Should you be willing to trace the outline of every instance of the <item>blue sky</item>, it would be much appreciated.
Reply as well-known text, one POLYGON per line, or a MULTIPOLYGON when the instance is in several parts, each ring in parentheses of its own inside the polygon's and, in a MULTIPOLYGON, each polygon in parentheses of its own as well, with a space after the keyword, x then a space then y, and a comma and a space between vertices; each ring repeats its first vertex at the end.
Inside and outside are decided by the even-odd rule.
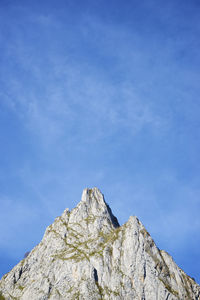
POLYGON ((168 251, 179 265, 200 283, 200 217, 200 169, 199 164, 200 142, 200 37, 200 3, 196 0, 142 1, 130 0, 124 1, 114 0, 82 1, 78 0, 18 1, 1 0, 0 5, 0 187, 0 276, 7 272, 30 250, 41 240, 45 229, 68 206, 71 210, 80 200, 83 188, 96 186, 100 188, 116 216, 121 224, 127 221, 130 215, 137 215, 154 239, 159 248, 168 251))

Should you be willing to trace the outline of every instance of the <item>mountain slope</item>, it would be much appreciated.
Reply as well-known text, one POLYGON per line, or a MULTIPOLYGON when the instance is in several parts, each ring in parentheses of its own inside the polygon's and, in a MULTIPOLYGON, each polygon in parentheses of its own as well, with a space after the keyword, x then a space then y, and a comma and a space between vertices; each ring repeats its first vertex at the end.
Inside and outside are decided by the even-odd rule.
POLYGON ((29 255, 0 280, 0 299, 41 300, 50 299, 54 300, 61 299, 93 299, 141 299, 145 300, 200 299, 200 287, 176 265, 171 256, 164 251, 159 250, 149 234, 139 220, 135 217, 130 217, 127 223, 120 227, 110 208, 105 202, 102 193, 96 188, 83 190, 82 201, 70 212, 67 208, 62 215, 55 219, 54 223, 47 228, 41 242, 33 249, 29 255))

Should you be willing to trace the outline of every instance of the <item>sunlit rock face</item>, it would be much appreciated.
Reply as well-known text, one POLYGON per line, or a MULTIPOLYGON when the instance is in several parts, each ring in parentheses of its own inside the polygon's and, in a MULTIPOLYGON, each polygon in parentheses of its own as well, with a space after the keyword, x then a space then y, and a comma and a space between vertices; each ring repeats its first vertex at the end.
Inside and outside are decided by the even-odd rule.
POLYGON ((42 241, 31 251, 29 255, 0 280, 0 299, 44 300, 49 299, 55 300, 68 299, 82 299, 86 300, 105 299, 136 299, 145 300, 200 299, 200 287, 176 265, 171 256, 165 252, 158 249, 151 237, 137 217, 130 217, 127 223, 121 226, 113 215, 111 210, 105 202, 102 193, 96 188, 83 190, 82 201, 70 212, 67 208, 46 230, 42 241))

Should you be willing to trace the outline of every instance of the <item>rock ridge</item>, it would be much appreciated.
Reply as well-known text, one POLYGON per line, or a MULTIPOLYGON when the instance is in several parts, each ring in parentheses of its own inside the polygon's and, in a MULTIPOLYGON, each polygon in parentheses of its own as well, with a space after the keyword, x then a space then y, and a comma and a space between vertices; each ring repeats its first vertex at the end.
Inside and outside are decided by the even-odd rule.
POLYGON ((8 273, 3 276, 0 282, 0 300, 43 300, 50 299, 54 300, 73 299, 87 300, 104 299, 120 300, 124 299, 157 300, 200 300, 200 286, 177 266, 173 259, 167 252, 158 249, 150 235, 137 217, 131 216, 126 223, 120 226, 109 205, 105 201, 103 195, 97 187, 84 189, 80 203, 71 211, 67 209, 46 229, 42 241, 31 251, 27 257, 20 262, 8 273))

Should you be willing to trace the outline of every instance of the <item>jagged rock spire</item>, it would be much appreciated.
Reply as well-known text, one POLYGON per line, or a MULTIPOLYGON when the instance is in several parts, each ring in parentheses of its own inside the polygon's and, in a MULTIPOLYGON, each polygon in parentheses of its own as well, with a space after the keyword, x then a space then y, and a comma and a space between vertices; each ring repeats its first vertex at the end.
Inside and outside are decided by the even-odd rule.
POLYGON ((103 195, 97 188, 84 189, 81 202, 70 213, 67 208, 61 216, 55 219, 54 223, 47 228, 41 243, 32 250, 29 255, 0 280, 0 299, 37 300, 51 299, 56 300, 72 299, 89 300, 101 299, 114 300, 130 299, 161 300, 180 300, 200 299, 200 287, 176 265, 171 256, 164 251, 159 250, 151 237, 137 217, 130 217, 127 223, 120 227, 118 221, 105 201, 103 195))
POLYGON ((105 201, 104 197, 100 190, 96 187, 95 187, 91 189, 87 188, 83 190, 82 197, 80 202, 76 208, 72 211, 72 215, 74 218, 76 213, 79 217, 79 221, 80 219, 85 217, 92 216, 98 218, 102 218, 106 219, 110 222, 113 227, 119 227, 119 224, 117 218, 113 215, 112 211, 109 206, 105 201))

